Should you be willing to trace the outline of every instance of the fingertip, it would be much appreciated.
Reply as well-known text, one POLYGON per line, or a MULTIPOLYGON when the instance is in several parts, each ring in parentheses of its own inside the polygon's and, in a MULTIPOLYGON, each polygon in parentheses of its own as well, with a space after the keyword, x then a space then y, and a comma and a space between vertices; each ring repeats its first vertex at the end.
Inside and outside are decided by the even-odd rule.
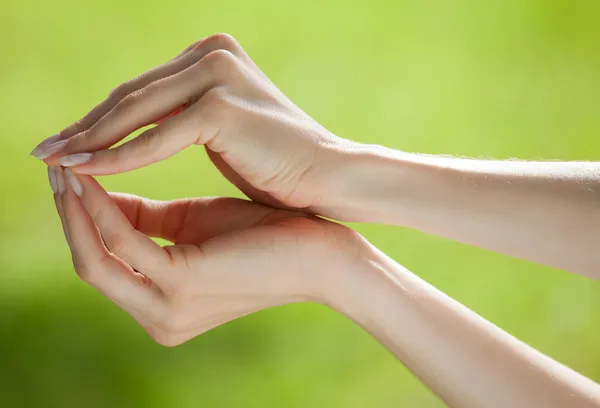
POLYGON ((78 153, 69 155, 62 157, 58 160, 61 166, 68 167, 72 167, 77 166, 88 163, 92 160, 94 154, 90 153, 78 153))
POLYGON ((63 170, 61 167, 55 167, 55 173, 56 181, 57 191, 59 194, 63 194, 66 190, 66 184, 64 175, 63 170))
POLYGON ((34 157, 35 157, 41 160, 44 160, 48 158, 61 152, 65 147, 68 141, 69 140, 61 140, 44 146, 40 145, 30 153, 34 157))
POLYGON ((49 137, 45 139, 36 146, 30 153, 30 155, 36 158, 40 159, 43 154, 43 153, 48 146, 59 140, 60 140, 60 134, 56 134, 54 135, 49 137))
POLYGON ((82 190, 84 190, 86 195, 109 194, 100 183, 96 180, 94 176, 83 173, 81 173, 69 168, 64 170, 72 174, 75 179, 81 184, 82 190))
POLYGON ((81 197, 83 193, 83 187, 77 176, 69 169, 68 168, 64 170, 66 177, 66 178, 74 193, 79 197, 81 197))
POLYGON ((63 157, 58 159, 59 165, 69 169, 73 173, 79 176, 92 176, 116 174, 122 172, 115 160, 113 156, 113 151, 116 149, 106 149, 104 150, 100 150, 93 153, 79 153, 63 157))
POLYGON ((47 171, 48 173, 48 177, 52 192, 55 194, 58 193, 58 188, 56 180, 55 170, 53 166, 48 166, 47 171))

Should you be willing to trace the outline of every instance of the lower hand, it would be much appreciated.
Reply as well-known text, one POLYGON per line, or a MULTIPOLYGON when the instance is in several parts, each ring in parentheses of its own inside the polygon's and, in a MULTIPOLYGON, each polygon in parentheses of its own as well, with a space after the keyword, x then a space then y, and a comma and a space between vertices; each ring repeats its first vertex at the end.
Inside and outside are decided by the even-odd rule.
POLYGON ((177 345, 214 327, 241 316, 273 306, 302 301, 327 302, 327 294, 336 274, 362 241, 355 233, 343 226, 295 212, 274 209, 239 199, 205 198, 158 202, 130 195, 108 194, 92 177, 76 175, 59 167, 50 167, 49 175, 57 207, 72 254, 75 268, 81 279, 93 286, 134 317, 155 340, 164 345, 177 345), (176 245, 161 247, 149 237, 158 237, 171 241, 176 245))

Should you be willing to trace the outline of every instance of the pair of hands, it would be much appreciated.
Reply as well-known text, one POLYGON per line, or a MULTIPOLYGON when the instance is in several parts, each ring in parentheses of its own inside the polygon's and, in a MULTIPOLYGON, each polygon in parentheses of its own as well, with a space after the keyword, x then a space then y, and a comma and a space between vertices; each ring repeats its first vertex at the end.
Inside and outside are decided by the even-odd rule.
POLYGON ((331 135, 287 99, 256 66, 231 36, 216 35, 193 44, 176 58, 117 88, 82 120, 42 143, 31 153, 49 164, 50 182, 78 274, 128 312, 162 345, 177 345, 219 324, 267 307, 301 301, 319 301, 344 314, 370 332, 445 401, 454 406, 474 407, 489 406, 600 407, 599 386, 510 336, 389 259, 352 230, 316 216, 355 221, 378 221, 410 227, 495 251, 598 277, 598 200, 600 165, 592 163, 519 163, 416 156, 370 146, 360 146, 331 135), (159 161, 192 144, 204 145, 216 167, 254 202, 224 198, 191 199, 159 202, 128 195, 108 195, 91 176, 127 171, 159 161), (109 148, 140 127, 153 123, 158 125, 116 148, 109 148), (163 248, 150 239, 157 236, 175 243, 163 248))
POLYGON ((330 134, 287 99, 251 60, 235 40, 228 35, 218 34, 194 43, 174 59, 116 88, 109 96, 81 120, 40 144, 31 154, 49 164, 49 178, 77 274, 133 316, 158 343, 174 346, 225 322, 268 307, 299 301, 328 302, 338 273, 358 255, 366 242, 348 228, 319 218, 311 214, 344 218, 339 191, 343 162, 351 157, 352 144, 330 134), (91 176, 124 172, 162 160, 193 144, 204 145, 214 165, 254 202, 228 198, 204 198, 159 202, 131 195, 107 194, 91 176), (114 149, 110 147, 137 129, 153 122, 158 125, 114 149), (159 246, 149 237, 159 237, 175 243, 166 247, 159 246))

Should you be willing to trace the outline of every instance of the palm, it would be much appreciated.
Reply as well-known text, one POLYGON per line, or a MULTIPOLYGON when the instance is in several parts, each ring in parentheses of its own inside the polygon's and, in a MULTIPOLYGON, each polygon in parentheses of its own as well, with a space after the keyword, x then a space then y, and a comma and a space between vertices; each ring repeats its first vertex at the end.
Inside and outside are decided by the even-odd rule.
MULTIPOLYGON (((163 344, 178 344, 213 327, 246 314, 277 305, 318 298, 323 292, 323 270, 337 269, 331 263, 348 251, 341 247, 353 242, 355 237, 347 228, 318 218, 292 211, 275 209, 247 201, 229 198, 200 198, 161 202, 130 195, 113 194, 112 199, 92 177, 71 176, 72 189, 55 194, 55 201, 63 222, 77 272, 82 279, 94 286, 133 316, 156 339, 163 344), (176 244, 162 248, 148 237, 161 237, 176 244)), ((53 170, 54 177, 63 177, 62 170, 53 170)))
POLYGON ((333 251, 323 251, 329 244, 343 242, 348 230, 342 226, 297 212, 275 209, 240 199, 226 198, 199 198, 162 202, 153 202, 134 196, 113 194, 113 198, 135 228, 148 235, 161 237, 176 244, 168 249, 176 272, 171 275, 182 277, 176 293, 162 292, 169 297, 178 317, 176 327, 166 330, 146 327, 152 336, 165 344, 178 344, 225 322, 258 310, 295 301, 305 300, 309 294, 318 292, 313 288, 320 279, 314 266, 315 258, 321 253, 324 259, 331 259, 333 251))
POLYGON ((293 236, 297 244, 304 239, 327 239, 340 232, 345 227, 297 211, 273 208, 258 203, 232 198, 194 198, 177 200, 169 202, 155 202, 136 196, 121 194, 110 194, 135 228, 148 235, 165 239, 177 245, 189 245, 200 246, 212 239, 243 231, 253 239, 258 239, 266 234, 262 231, 269 228, 268 237, 281 236, 293 236))

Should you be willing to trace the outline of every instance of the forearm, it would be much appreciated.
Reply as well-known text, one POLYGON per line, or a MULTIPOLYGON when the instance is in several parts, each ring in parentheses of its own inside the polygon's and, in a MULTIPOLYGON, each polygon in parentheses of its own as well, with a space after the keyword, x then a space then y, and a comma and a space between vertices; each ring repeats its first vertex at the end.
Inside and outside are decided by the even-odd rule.
POLYGON ((354 320, 380 341, 445 402, 457 407, 600 407, 600 386, 579 374, 547 357, 513 337, 447 296, 372 248, 359 260, 354 260, 330 296, 329 305, 354 320))
POLYGON ((600 163, 491 161, 414 155, 374 146, 363 146, 355 153, 346 168, 348 181, 342 195, 353 221, 378 222, 405 226, 488 249, 596 278, 600 278, 600 209, 600 163))

